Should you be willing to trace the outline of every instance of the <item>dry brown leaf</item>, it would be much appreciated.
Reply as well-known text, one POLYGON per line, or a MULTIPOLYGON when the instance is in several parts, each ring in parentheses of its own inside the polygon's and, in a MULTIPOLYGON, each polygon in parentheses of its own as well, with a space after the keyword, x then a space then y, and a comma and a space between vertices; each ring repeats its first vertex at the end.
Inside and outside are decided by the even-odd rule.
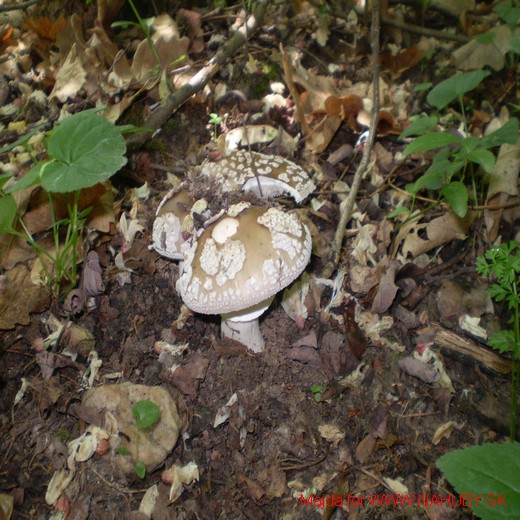
POLYGON ((395 285, 395 276, 400 267, 398 260, 391 260, 388 265, 380 281, 377 293, 376 294, 372 303, 371 312, 380 314, 386 312, 392 304, 398 291, 399 287, 395 285))
POLYGON ((469 211, 463 220, 450 211, 444 215, 434 219, 427 223, 422 223, 412 222, 402 227, 396 240, 396 246, 404 239, 402 247, 402 254, 406 258, 410 255, 414 258, 435 248, 443 245, 455 239, 461 240, 465 238, 470 224, 474 217, 473 213, 469 211), (427 238, 425 239, 419 235, 425 232, 427 238))
POLYGON ((190 41, 190 46, 189 51, 195 53, 199 53, 203 51, 205 47, 203 36, 203 31, 201 25, 201 14, 195 11, 181 8, 177 12, 177 16, 181 18, 187 26, 187 30, 190 41))
POLYGON ((65 61, 60 67, 57 74, 55 85, 49 97, 50 98, 56 97, 59 101, 64 102, 70 97, 76 96, 85 83, 87 73, 84 67, 82 59, 80 57, 78 47, 74 44, 69 53, 65 61))
POLYGON ((25 265, 19 264, 6 273, 6 287, 0 293, 0 329, 9 329, 14 328, 16 324, 27 325, 30 323, 30 313, 37 312, 43 312, 48 306, 50 302, 50 295, 47 287, 39 286, 34 285, 31 281, 30 272, 25 265))
POLYGON ((394 56, 389 53, 383 53, 380 57, 380 61, 384 68, 385 68, 391 72, 393 80, 397 79, 405 72, 419 63, 423 58, 427 49, 419 45, 414 45, 402 50, 394 56))
POLYGON ((372 454, 376 443, 376 438, 371 434, 367 434, 361 441, 357 446, 355 452, 355 456, 356 460, 363 464, 367 462, 372 454))
POLYGON ((26 30, 32 31, 42 38, 51 42, 55 42, 57 38, 58 33, 66 28, 67 22, 62 14, 58 19, 52 20, 47 16, 36 18, 31 18, 29 17, 25 18, 23 26, 26 30))

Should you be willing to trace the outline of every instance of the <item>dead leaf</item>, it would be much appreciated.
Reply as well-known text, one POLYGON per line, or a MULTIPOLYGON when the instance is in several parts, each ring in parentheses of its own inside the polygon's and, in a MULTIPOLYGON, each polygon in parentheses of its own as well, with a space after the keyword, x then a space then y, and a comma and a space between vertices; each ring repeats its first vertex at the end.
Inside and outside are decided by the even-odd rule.
POLYGON ((395 283, 395 276, 400 267, 398 260, 391 260, 388 265, 380 281, 377 292, 372 303, 371 312, 381 314, 387 311, 392 304, 399 288, 395 283))
POLYGON ((411 356, 408 356, 399 360, 398 363, 399 368, 404 372, 425 382, 430 384, 440 380, 440 375, 438 371, 432 368, 426 363, 411 356))
POLYGON ((60 102, 64 103, 69 98, 75 97, 83 86, 87 77, 87 73, 81 60, 77 46, 74 44, 70 50, 65 61, 59 69, 56 78, 56 82, 49 98, 56 97, 60 102))
POLYGON ((473 212, 469 211, 463 220, 450 211, 444 215, 436 218, 427 223, 420 224, 416 222, 411 222, 402 227, 396 239, 396 246, 403 238, 402 252, 405 259, 410 255, 414 258, 435 248, 445 244, 455 239, 462 240, 466 238, 469 226, 475 216, 473 212), (425 234, 426 238, 420 237, 425 234))
POLYGON ((390 53, 385 53, 381 54, 380 59, 382 66, 391 72, 393 80, 397 79, 405 72, 419 63, 424 58, 426 50, 427 50, 426 45, 414 45, 400 51, 395 55, 391 55, 390 53))
POLYGON ((460 425, 453 421, 450 421, 443 424, 437 428, 433 436, 432 441, 433 445, 438 445, 441 441, 444 438, 448 439, 450 437, 454 430, 459 430, 465 425, 463 424, 460 425))
POLYGON ((32 31, 42 38, 51 42, 55 42, 57 38, 58 33, 66 27, 67 23, 63 15, 61 15, 55 20, 51 20, 48 16, 44 16, 36 18, 27 17, 24 21, 24 29, 32 31))
POLYGON ((357 446, 355 452, 355 457, 359 462, 363 464, 367 462, 372 454, 376 443, 376 438, 372 435, 368 433, 361 441, 357 446))
POLYGON ((30 273, 25 265, 20 264, 15 267, 6 273, 6 285, 4 289, 0 291, 0 329, 9 329, 14 328, 16 324, 23 325, 28 325, 30 322, 30 313, 37 312, 43 312, 48 306, 50 302, 50 295, 46 286, 36 286, 31 282, 30 273))
POLYGON ((177 16, 183 20, 187 27, 187 32, 190 39, 190 44, 189 51, 195 53, 199 53, 203 51, 205 47, 203 36, 203 31, 201 25, 201 14, 195 11, 182 8, 177 10, 177 16))
POLYGON ((237 475, 237 484, 246 491, 247 495, 255 502, 260 502, 265 493, 264 489, 258 484, 254 481, 248 478, 242 474, 237 475))
POLYGON ((105 288, 104 284, 102 281, 102 269, 99 262, 99 255, 94 251, 90 251, 87 255, 82 274, 82 281, 81 285, 85 294, 89 297, 96 296, 104 292, 105 288))

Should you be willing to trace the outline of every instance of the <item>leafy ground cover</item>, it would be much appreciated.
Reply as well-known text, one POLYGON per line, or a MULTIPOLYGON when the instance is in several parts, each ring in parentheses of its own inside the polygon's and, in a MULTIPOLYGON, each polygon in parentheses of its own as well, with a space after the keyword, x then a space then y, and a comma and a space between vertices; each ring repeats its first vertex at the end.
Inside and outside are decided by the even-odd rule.
POLYGON ((0 233, 0 518, 141 519, 250 518, 472 518, 519 517, 517 438, 518 369, 518 104, 519 8, 511 5, 390 2, 375 13, 359 4, 263 1, 246 5, 158 2, 38 3, 2 12, 0 75, 1 118, 0 233), (156 212, 165 194, 182 183, 188 193, 182 204, 194 227, 245 197, 251 204, 274 206, 296 216, 309 228, 314 246, 310 262, 289 293, 280 292, 260 321, 266 350, 256 354, 232 339, 220 337, 220 318, 188 312, 175 288, 182 266, 152 249, 156 212), (300 202, 282 194, 267 202, 252 194, 226 193, 199 172, 204 161, 215 161, 239 148, 285 157, 306 169, 316 188, 300 202))

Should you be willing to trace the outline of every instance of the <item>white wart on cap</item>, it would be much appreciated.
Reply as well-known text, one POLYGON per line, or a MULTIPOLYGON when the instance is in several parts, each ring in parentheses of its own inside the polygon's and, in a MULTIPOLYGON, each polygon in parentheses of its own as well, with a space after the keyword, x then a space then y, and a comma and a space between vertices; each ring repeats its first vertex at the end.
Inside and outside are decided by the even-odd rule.
POLYGON ((232 328, 231 334, 223 325, 223 334, 242 342, 255 351, 263 351, 263 342, 258 326, 258 316, 266 310, 274 295, 288 285, 301 274, 310 259, 312 244, 309 229, 293 214, 288 214, 277 208, 254 207, 243 203, 231 207, 220 219, 210 224, 203 232, 187 254, 176 287, 186 306, 196 312, 204 314, 222 314, 227 326, 232 328), (240 325, 240 331, 229 324, 228 320, 246 322, 258 329, 253 332, 242 329, 250 326, 240 325))
POLYGON ((251 191, 264 198, 268 198, 283 194, 289 194, 298 203, 305 199, 316 187, 305 170, 291 161, 279 156, 271 156, 255 152, 250 152, 246 150, 239 150, 230 154, 220 161, 212 162, 208 160, 203 163, 201 169, 202 174, 217 178, 221 184, 223 191, 251 191))
POLYGON ((185 220, 190 218, 191 209, 195 201, 189 196, 186 190, 177 186, 168 192, 161 202, 156 212, 156 217, 154 222, 152 235, 153 247, 160 255, 176 260, 182 260, 184 256, 182 249, 185 242, 184 233, 186 230, 186 225, 185 220))

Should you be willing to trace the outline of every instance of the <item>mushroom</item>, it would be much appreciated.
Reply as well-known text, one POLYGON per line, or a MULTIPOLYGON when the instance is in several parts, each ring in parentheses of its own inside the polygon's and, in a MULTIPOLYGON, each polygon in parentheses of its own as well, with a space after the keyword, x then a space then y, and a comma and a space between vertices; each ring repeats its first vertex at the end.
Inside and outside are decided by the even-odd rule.
POLYGON ((209 223, 187 253, 176 288, 187 307, 196 312, 204 314, 220 314, 222 318, 222 335, 239 341, 255 352, 261 352, 264 348, 264 340, 261 333, 258 319, 267 309, 278 291, 282 290, 301 274, 309 261, 311 253, 311 235, 306 225, 302 224, 296 215, 274 207, 270 208, 252 206, 248 203, 240 203, 230 207, 223 215, 209 223))
POLYGON ((305 199, 316 187, 305 170, 292 162, 279 156, 271 156, 255 152, 250 152, 246 150, 239 150, 230 154, 222 160, 215 162, 207 160, 202 164, 201 169, 202 174, 218 178, 221 183, 223 192, 236 191, 251 191, 264 198, 269 198, 285 193, 289 194, 298 203, 305 199))
POLYGON ((195 227, 193 217, 193 213, 203 213, 207 207, 207 202, 203 199, 195 201, 190 196, 184 188, 177 186, 168 192, 161 202, 156 212, 156 218, 154 222, 152 235, 153 247, 160 255, 176 260, 183 260, 184 256, 184 251, 187 247, 186 243, 189 237, 195 233, 195 227))

